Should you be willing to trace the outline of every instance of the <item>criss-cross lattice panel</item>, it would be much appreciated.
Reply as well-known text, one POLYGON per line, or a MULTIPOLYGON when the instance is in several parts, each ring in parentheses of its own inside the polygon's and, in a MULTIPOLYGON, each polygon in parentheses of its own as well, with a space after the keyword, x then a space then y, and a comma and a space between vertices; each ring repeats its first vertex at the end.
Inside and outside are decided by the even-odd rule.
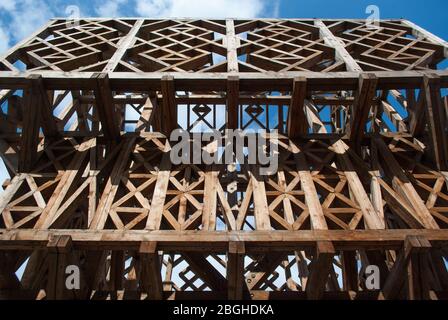
POLYGON ((144 22, 137 35, 133 46, 128 49, 126 54, 121 61, 118 71, 150 72, 158 71, 163 72, 169 71, 180 72, 190 71, 211 72, 227 72, 227 49, 223 41, 226 31, 225 22, 219 21, 197 20, 165 20, 157 21, 149 20, 144 22))
POLYGON ((92 172, 86 167, 88 155, 95 143, 95 138, 80 143, 73 139, 61 139, 44 148, 41 152, 35 169, 30 173, 17 174, 7 186, 6 194, 11 200, 3 210, 1 224, 7 228, 47 228, 53 225, 66 226, 76 220, 78 221, 75 228, 84 228, 87 224, 88 203, 86 191, 93 178, 92 172), (80 206, 75 205, 76 200, 84 200, 85 204, 77 202, 80 206))
POLYGON ((275 71, 279 72, 294 71, 318 71, 322 72, 337 71, 345 71, 345 63, 336 61, 334 48, 327 46, 322 38, 320 38, 319 28, 313 25, 313 21, 285 20, 256 20, 254 21, 235 21, 235 30, 239 43, 237 50, 239 68, 241 72, 256 72, 275 71))
POLYGON ((26 70, 36 72, 45 70, 62 71, 102 71, 110 59, 118 49, 121 41, 132 27, 135 21, 131 20, 84 20, 74 21, 54 20, 51 24, 44 32, 32 39, 18 50, 11 56, 0 63, 1 69, 6 70, 26 70))
POLYGON ((443 172, 440 172, 433 169, 431 164, 426 163, 423 157, 423 150, 419 144, 415 143, 412 138, 396 137, 391 140, 388 146, 394 156, 403 168, 406 175, 418 194, 422 200, 424 205, 432 216, 440 228, 448 228, 448 184, 443 172))
POLYGON ((444 47, 435 44, 423 39, 414 37, 411 28, 397 21, 382 21, 377 25, 363 22, 349 21, 326 21, 327 26, 344 45, 346 49, 364 71, 397 70, 414 70, 437 69, 437 64, 444 60, 444 47))
POLYGON ((265 130, 269 131, 276 130, 280 133, 286 132, 286 120, 288 113, 288 106, 282 104, 278 104, 274 101, 265 103, 259 103, 255 101, 253 103, 243 104, 239 106, 239 120, 240 124, 239 128, 243 130, 265 130))

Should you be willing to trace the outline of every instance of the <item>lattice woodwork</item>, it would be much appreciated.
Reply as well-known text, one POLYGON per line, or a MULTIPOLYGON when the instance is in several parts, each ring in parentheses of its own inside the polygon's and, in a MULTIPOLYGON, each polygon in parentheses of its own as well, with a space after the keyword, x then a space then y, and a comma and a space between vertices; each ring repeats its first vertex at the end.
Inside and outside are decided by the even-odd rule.
MULTIPOLYGON (((386 20, 374 29, 363 20, 275 19, 236 20, 120 19, 53 20, 0 58, 0 154, 12 179, 5 181, 0 199, 0 299, 420 299, 446 299, 448 290, 448 97, 448 72, 442 68, 448 53, 448 43, 406 20, 386 20), (260 165, 178 164, 171 163, 169 134, 180 127, 194 139, 196 133, 237 129, 262 132, 269 143, 278 145, 279 169, 267 176, 259 176, 260 165), (74 264, 81 268, 81 290, 66 290, 64 267, 74 264), (381 270, 380 290, 367 289, 365 269, 372 264, 381 270)), ((202 141, 201 148, 213 153, 212 145, 202 141)))

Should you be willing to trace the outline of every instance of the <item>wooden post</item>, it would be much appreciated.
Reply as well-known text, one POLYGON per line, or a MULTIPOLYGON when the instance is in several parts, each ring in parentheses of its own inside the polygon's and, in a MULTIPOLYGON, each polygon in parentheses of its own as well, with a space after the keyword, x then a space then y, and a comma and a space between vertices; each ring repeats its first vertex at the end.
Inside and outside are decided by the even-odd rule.
POLYGON ((229 248, 227 264, 228 296, 229 300, 242 300, 243 296, 243 287, 245 286, 244 269, 245 248, 243 242, 235 242, 231 241, 233 242, 229 242, 229 248))
POLYGON ((141 259, 141 284, 143 288, 148 295, 151 300, 161 300, 163 297, 163 288, 162 284, 161 271, 160 258, 157 249, 157 242, 142 242, 140 245, 139 252, 141 259))
POLYGON ((56 236, 50 240, 47 246, 48 252, 48 260, 49 266, 46 294, 47 299, 52 300, 61 300, 70 298, 66 286, 66 267, 70 264, 69 256, 72 249, 72 241, 71 236, 63 235, 61 236, 56 236))

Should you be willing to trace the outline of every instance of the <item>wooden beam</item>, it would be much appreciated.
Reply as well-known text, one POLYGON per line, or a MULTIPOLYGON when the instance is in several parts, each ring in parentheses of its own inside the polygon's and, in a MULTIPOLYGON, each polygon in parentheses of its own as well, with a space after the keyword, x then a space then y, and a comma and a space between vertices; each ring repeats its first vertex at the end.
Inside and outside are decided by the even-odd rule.
POLYGON ((432 229, 438 229, 439 227, 420 196, 391 152, 382 139, 378 138, 374 140, 378 148, 378 153, 385 163, 383 166, 392 181, 393 187, 405 200, 407 200, 410 206, 413 210, 411 212, 416 220, 420 222, 425 228, 432 229))
POLYGON ((436 76, 430 74, 426 74, 423 79, 423 86, 422 90, 425 94, 426 108, 425 107, 426 118, 428 125, 429 133, 434 160, 436 165, 439 170, 447 170, 448 166, 448 151, 447 134, 446 130, 447 126, 445 112, 442 104, 440 79, 436 76))
POLYGON ((166 195, 171 174, 171 163, 169 150, 163 155, 157 176, 157 181, 155 187, 155 191, 153 194, 150 209, 146 226, 146 230, 159 230, 160 228, 164 211, 166 195))
POLYGON ((239 125, 238 121, 239 101, 239 76, 229 76, 227 83, 227 129, 237 129, 239 125))
POLYGON ((311 228, 314 230, 327 230, 328 228, 323 210, 314 183, 312 176, 310 172, 310 168, 306 160, 304 153, 291 141, 290 146, 294 155, 299 176, 302 188, 305 194, 305 201, 309 211, 310 217, 311 228))
POLYGON ((359 287, 358 270, 356 255, 356 251, 343 251, 341 255, 342 271, 343 290, 350 291, 358 291, 359 287))
POLYGON ((432 43, 442 46, 444 49, 444 55, 446 59, 448 56, 448 43, 444 40, 424 29, 419 26, 408 20, 401 20, 403 24, 411 28, 412 28, 412 32, 413 36, 419 39, 424 39, 432 43))
POLYGON ((135 146, 135 138, 131 138, 124 142, 122 150, 119 154, 110 176, 105 187, 101 198, 98 204, 97 209, 95 213, 89 226, 90 229, 103 229, 106 223, 112 205, 120 183, 122 175, 128 164, 129 158, 131 153, 135 146))
POLYGON ((336 152, 339 162, 339 166, 343 171, 347 179, 349 186, 354 198, 361 209, 366 226, 370 229, 385 229, 385 225, 384 218, 380 216, 380 213, 376 211, 371 202, 357 173, 357 171, 348 154, 348 147, 342 140, 338 140, 332 144, 335 152, 336 152))
POLYGON ((66 235, 62 235, 60 236, 56 236, 50 240, 47 246, 48 252, 48 261, 49 267, 46 291, 46 298, 49 300, 62 300, 70 298, 68 289, 66 287, 66 268, 70 263, 70 253, 73 249, 72 240, 70 236, 66 235))
POLYGON ((141 260, 141 283, 144 290, 148 295, 151 300, 161 300, 163 296, 163 287, 162 283, 161 270, 160 259, 157 248, 157 242, 149 242, 145 241, 140 244, 139 253, 141 260))
POLYGON ((403 248, 397 258, 392 268, 381 292, 379 298, 382 299, 396 299, 400 293, 404 284, 405 280, 407 276, 407 270, 410 258, 413 254, 417 254, 420 252, 424 252, 430 249, 431 246, 427 239, 423 237, 414 236, 406 237, 403 248))
POLYGON ((358 149, 360 148, 360 144, 365 134, 366 126, 367 121, 369 116, 374 97, 375 97, 378 80, 376 76, 370 73, 362 73, 359 78, 359 85, 358 90, 356 94, 354 103, 352 109, 352 113, 350 119, 350 127, 349 134, 350 140, 356 147, 358 149))
POLYGON ((255 218, 256 230, 271 230, 271 226, 268 207, 267 200, 264 178, 258 173, 259 168, 254 166, 251 171, 250 177, 253 190, 254 214, 255 218))
POLYGON ((24 90, 23 99, 24 108, 22 136, 20 142, 20 148, 18 166, 19 172, 27 172, 31 171, 38 158, 38 145, 40 141, 39 135, 40 123, 40 110, 38 100, 39 102, 39 93, 32 89, 24 90))
POLYGON ((16 229, 0 229, 0 249, 5 250, 25 250, 45 248, 50 238, 54 235, 71 235, 76 250, 100 249, 105 250, 137 250, 142 241, 157 241, 159 250, 176 252, 184 250, 200 252, 224 252, 228 251, 228 242, 237 239, 245 242, 246 253, 264 252, 268 249, 273 252, 281 252, 296 251, 300 248, 313 248, 317 241, 331 241, 337 250, 358 250, 362 248, 370 250, 395 250, 400 248, 406 236, 423 236, 434 245, 441 246, 448 241, 448 230, 422 229, 351 230, 326 230, 274 231, 270 230, 262 231, 226 231, 220 232, 191 230, 187 231, 165 230, 156 231, 140 230, 113 230, 80 230, 54 229, 50 230, 16 229))
POLYGON ((290 105, 288 111, 287 125, 288 135, 291 138, 296 138, 300 135, 306 134, 308 127, 307 121, 304 110, 304 102, 306 97, 307 91, 307 83, 306 78, 295 78, 293 82, 293 87, 290 105))
POLYGON ((315 26, 319 28, 320 32, 320 36, 324 39, 325 44, 335 49, 336 55, 337 60, 344 62, 348 71, 358 72, 362 72, 363 70, 345 48, 343 41, 337 38, 327 27, 322 20, 315 20, 314 22, 315 26))
POLYGON ((317 300, 321 298, 325 290, 325 288, 333 263, 333 259, 335 254, 335 250, 333 244, 329 241, 318 241, 316 244, 316 252, 314 257, 312 261, 310 272, 305 291, 306 289, 307 298, 311 300, 317 300))
POLYGON ((161 109, 162 121, 162 132, 168 135, 174 130, 178 128, 177 119, 177 106, 175 98, 176 94, 174 81, 174 77, 169 75, 164 75, 161 80, 161 88, 163 99, 163 104, 161 109))
POLYGON ((93 78, 95 79, 96 83, 95 92, 96 106, 102 127, 102 129, 104 136, 107 140, 118 142, 120 139, 120 122, 114 101, 112 91, 108 74, 104 73, 100 73, 98 74, 94 74, 93 78))
POLYGON ((197 252, 184 252, 182 255, 185 259, 194 273, 198 276, 213 290, 227 290, 227 281, 225 277, 207 260, 203 253, 197 252))
POLYGON ((110 267, 109 278, 109 286, 110 290, 114 291, 123 289, 124 274, 125 266, 125 252, 122 250, 111 251, 110 267))
MULTIPOLYGON (((31 85, 31 90, 36 93, 38 99, 34 101, 36 109, 37 107, 40 113, 42 129, 45 136, 51 139, 56 139, 60 137, 60 136, 55 119, 53 115, 53 105, 50 100, 41 75, 30 75, 31 85)), ((35 121, 40 122, 36 118, 35 121)))
POLYGON ((244 267, 245 249, 244 242, 229 242, 229 247, 227 263, 227 270, 228 292, 228 300, 243 300, 243 289, 245 285, 244 271, 244 267))
POLYGON ((226 19, 226 36, 224 39, 224 44, 227 49, 227 72, 231 73, 235 73, 239 71, 238 60, 237 49, 239 45, 239 40, 235 33, 234 21, 230 19, 226 19))
POLYGON ((140 29, 144 22, 144 19, 137 19, 134 24, 125 37, 123 37, 117 45, 118 49, 116 50, 114 54, 109 60, 106 66, 104 67, 103 72, 107 73, 115 71, 120 62, 126 55, 127 50, 133 46, 137 40, 136 37, 140 29))
POLYGON ((150 126, 153 125, 154 127, 155 113, 156 112, 160 112, 157 107, 157 99, 155 98, 148 97, 146 100, 145 104, 143 105, 140 117, 137 123, 135 131, 138 132, 143 132, 150 131, 150 126))
POLYGON ((205 172, 204 191, 204 202, 202 216, 202 230, 207 230, 211 231, 216 229, 217 197, 217 188, 219 171, 218 171, 210 167, 210 171, 205 172))

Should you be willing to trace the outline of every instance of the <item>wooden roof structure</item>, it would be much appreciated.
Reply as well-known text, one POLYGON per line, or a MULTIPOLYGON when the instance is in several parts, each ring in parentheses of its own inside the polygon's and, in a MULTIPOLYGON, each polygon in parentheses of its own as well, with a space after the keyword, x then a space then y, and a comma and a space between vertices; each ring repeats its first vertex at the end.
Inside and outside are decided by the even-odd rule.
POLYGON ((448 297, 448 178, 448 71, 438 68, 448 56, 448 43, 407 20, 383 20, 374 28, 363 20, 286 19, 216 20, 122 18, 69 20, 55 19, 0 57, 0 154, 10 174, 0 198, 0 299, 444 299, 448 297), (168 134, 179 127, 191 133, 200 131, 253 128, 279 132, 279 170, 268 176, 258 176, 258 166, 238 166, 233 171, 223 165, 175 165, 170 162, 168 134), (81 269, 81 289, 69 291, 65 286, 65 267, 76 264, 81 269), (375 264, 381 272, 380 289, 368 290, 365 283, 365 268, 375 264))

